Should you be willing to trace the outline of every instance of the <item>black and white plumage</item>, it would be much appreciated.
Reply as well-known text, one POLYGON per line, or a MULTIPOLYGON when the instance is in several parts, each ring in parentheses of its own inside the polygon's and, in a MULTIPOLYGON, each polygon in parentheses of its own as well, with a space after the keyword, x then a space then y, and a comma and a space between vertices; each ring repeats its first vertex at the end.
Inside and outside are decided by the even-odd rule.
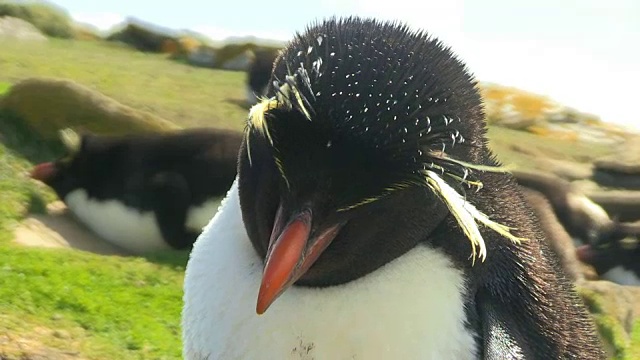
POLYGON ((598 275, 603 279, 622 285, 640 286, 640 222, 630 223, 620 223, 616 222, 614 229, 613 236, 600 242, 585 244, 579 247, 576 251, 577 257, 583 262, 592 266, 598 275))
POLYGON ((252 108, 239 157, 239 174, 220 209, 194 246, 186 272, 183 320, 185 359, 274 358, 315 359, 442 359, 603 358, 593 324, 569 281, 565 278, 512 177, 501 170, 487 147, 482 103, 473 78, 450 50, 433 38, 396 23, 350 18, 317 23, 291 41, 275 63, 269 97, 252 108))
POLYGON ((80 135, 68 129, 61 132, 63 141, 67 148, 67 154, 53 162, 39 164, 33 170, 31 176, 51 187, 77 218, 94 232, 104 239, 134 253, 171 249, 187 249, 191 246, 202 229, 215 213, 220 201, 236 175, 236 159, 242 136, 234 132, 211 129, 193 129, 161 134, 153 133, 122 136, 112 136, 85 134, 80 135))

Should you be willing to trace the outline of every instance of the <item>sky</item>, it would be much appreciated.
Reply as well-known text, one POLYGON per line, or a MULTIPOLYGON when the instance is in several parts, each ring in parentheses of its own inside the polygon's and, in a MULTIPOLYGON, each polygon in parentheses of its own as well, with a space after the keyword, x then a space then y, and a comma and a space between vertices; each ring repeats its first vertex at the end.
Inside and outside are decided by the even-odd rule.
POLYGON ((195 30, 215 39, 246 35, 285 40, 314 20, 332 16, 358 15, 405 22, 417 29, 424 29, 444 41, 462 58, 479 80, 493 82, 547 95, 568 106, 598 115, 604 120, 640 129, 640 44, 640 1, 636 0, 438 0, 367 0, 285 1, 227 0, 218 1, 182 0, 177 3, 145 0, 115 0, 103 1, 71 0, 52 0, 55 4, 64 7, 74 19, 106 29, 130 16, 170 28, 195 30))

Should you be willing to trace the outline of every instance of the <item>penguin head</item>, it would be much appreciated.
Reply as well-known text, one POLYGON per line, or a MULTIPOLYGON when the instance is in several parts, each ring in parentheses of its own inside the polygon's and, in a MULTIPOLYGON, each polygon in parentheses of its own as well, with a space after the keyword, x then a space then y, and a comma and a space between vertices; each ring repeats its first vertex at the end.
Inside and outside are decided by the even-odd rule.
POLYGON ((439 41, 422 32, 416 32, 401 24, 357 18, 332 19, 313 25, 293 39, 276 60, 267 97, 250 110, 239 158, 239 193, 244 222, 255 251, 266 261, 256 312, 261 313, 290 285, 329 286, 348 282, 371 272, 425 241, 450 213, 454 213, 473 244, 482 248, 472 224, 477 214, 471 204, 465 207, 462 192, 478 185, 473 164, 485 164, 488 158, 483 108, 475 81, 455 55, 439 41))
POLYGON ((43 182, 54 190, 60 198, 64 198, 68 193, 76 189, 84 187, 92 178, 99 177, 105 172, 114 172, 114 169, 109 170, 110 147, 107 142, 91 134, 79 134, 69 128, 59 131, 60 139, 65 149, 65 153, 56 160, 36 165, 30 172, 30 177, 43 182))
MULTIPOLYGON (((593 267, 598 274, 601 275, 618 266, 635 270, 640 277, 640 267, 638 266, 640 258, 640 241, 637 231, 636 234, 628 234, 628 236, 609 239, 609 241, 582 245, 576 249, 576 255, 580 261, 593 267)), ((629 225, 637 229, 639 225, 629 225)))

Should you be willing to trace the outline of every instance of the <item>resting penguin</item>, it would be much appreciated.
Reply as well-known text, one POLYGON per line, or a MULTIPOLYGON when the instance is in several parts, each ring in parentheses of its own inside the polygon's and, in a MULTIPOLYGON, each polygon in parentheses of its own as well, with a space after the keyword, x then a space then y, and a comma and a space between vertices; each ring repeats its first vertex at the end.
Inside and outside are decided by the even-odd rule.
POLYGON ((621 223, 616 225, 618 236, 609 241, 596 244, 588 244, 578 247, 576 251, 577 257, 583 262, 592 266, 601 278, 621 285, 627 285, 640 286, 640 243, 639 239, 640 231, 640 223, 621 223))
POLYGON ((594 359, 604 358, 595 329, 583 304, 560 269, 514 179, 503 171, 488 148, 483 108, 475 80, 453 53, 435 38, 400 24, 359 18, 332 19, 311 25, 304 33, 296 35, 275 62, 268 97, 250 109, 244 140, 239 155, 239 174, 218 211, 194 245, 186 272, 183 317, 184 358, 189 359, 594 359))
POLYGON ((58 160, 37 165, 32 171, 31 176, 49 185, 77 218, 104 239, 134 253, 139 253, 167 249, 188 249, 216 211, 219 201, 233 181, 236 175, 237 154, 242 138, 242 134, 212 129, 195 129, 166 134, 153 134, 118 136, 79 135, 71 130, 62 131, 62 139, 67 148, 67 154, 58 160))

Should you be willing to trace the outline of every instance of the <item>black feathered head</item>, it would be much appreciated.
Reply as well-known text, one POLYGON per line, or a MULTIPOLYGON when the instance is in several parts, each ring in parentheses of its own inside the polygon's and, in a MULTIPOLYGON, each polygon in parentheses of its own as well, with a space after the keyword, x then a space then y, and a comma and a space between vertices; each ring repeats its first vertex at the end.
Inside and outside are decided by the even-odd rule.
MULTIPOLYGON (((270 191, 278 192, 280 207, 274 213, 287 213, 282 220, 275 219, 268 245, 255 245, 264 252, 273 252, 273 244, 291 217, 290 213, 301 214, 309 208, 328 224, 345 223, 350 215, 409 189, 421 189, 432 202, 445 203, 471 241, 475 259, 477 245, 482 258, 487 254, 475 221, 479 221, 512 238, 506 227, 492 222, 465 200, 459 192, 465 187, 479 189, 482 185, 473 174, 477 171, 496 170, 489 161, 486 148, 484 116, 481 99, 474 80, 454 54, 440 42, 424 33, 414 31, 401 24, 356 18, 340 20, 332 19, 312 26, 289 43, 276 60, 267 97, 251 109, 246 130, 245 149, 241 152, 240 178, 254 166, 265 172, 264 181, 272 183, 270 191), (273 163, 279 179, 267 179, 264 161, 273 163)), ((319 233, 333 227, 317 224, 319 233)), ((306 230, 313 232, 315 224, 306 230)))

